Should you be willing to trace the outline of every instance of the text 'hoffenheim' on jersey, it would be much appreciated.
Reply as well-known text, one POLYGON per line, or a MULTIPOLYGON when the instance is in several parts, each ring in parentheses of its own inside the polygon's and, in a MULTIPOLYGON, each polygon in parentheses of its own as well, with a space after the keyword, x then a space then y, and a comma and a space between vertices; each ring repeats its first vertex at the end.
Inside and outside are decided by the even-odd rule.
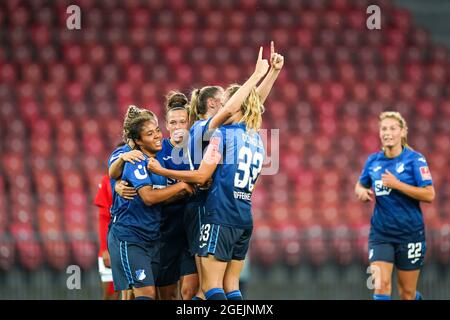
POLYGON ((253 222, 251 211, 251 196, 256 182, 261 172, 264 160, 265 152, 262 140, 259 134, 253 131, 246 131, 245 123, 225 125, 215 131, 209 144, 218 145, 218 150, 222 155, 220 164, 217 167, 213 176, 213 182, 210 188, 206 202, 206 214, 204 220, 202 217, 202 223, 211 223, 240 228, 252 228, 253 222))
MULTIPOLYGON (((145 204, 138 194, 131 200, 127 200, 119 196, 114 199, 116 207, 110 232, 113 232, 119 240, 134 243, 149 242, 160 238, 161 208, 162 204, 157 204, 149 206, 145 204)), ((161 189, 167 186, 167 178, 152 173, 147 170, 148 158, 144 153, 145 160, 134 164, 126 162, 123 170, 122 179, 128 182, 130 186, 134 187, 137 191, 144 186, 152 186, 153 189, 161 189)))
POLYGON ((428 165, 424 156, 407 147, 404 147, 402 153, 398 156, 394 158, 387 158, 383 151, 372 154, 368 158, 360 176, 359 181, 365 188, 372 187, 376 197, 376 201, 373 215, 371 219, 371 229, 370 240, 393 242, 423 241, 425 239, 424 222, 419 201, 412 198, 399 191, 383 186, 381 175, 389 171, 398 179, 402 182, 412 186, 423 187, 432 185, 432 179, 428 165))

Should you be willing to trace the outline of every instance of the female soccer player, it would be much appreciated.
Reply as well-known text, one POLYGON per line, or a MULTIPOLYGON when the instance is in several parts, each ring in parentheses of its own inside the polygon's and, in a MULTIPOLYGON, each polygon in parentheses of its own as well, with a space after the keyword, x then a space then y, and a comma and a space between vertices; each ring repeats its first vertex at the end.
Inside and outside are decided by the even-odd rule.
MULTIPOLYGON (((161 300, 174 300, 178 298, 178 281, 180 281, 181 297, 185 300, 190 300, 194 296, 198 289, 198 277, 194 258, 189 252, 187 239, 183 224, 183 219, 185 208, 187 203, 187 199, 179 199, 178 201, 168 204, 164 204, 162 208, 161 239, 162 244, 161 251, 161 267, 159 276, 156 281, 161 300)), ((187 97, 180 92, 172 91, 166 97, 166 127, 171 137, 163 139, 162 146, 162 150, 157 154, 156 158, 168 168, 175 170, 189 170, 190 167, 184 147, 187 139, 188 120, 187 97)), ((168 179, 168 185, 173 185, 179 181, 172 179, 168 179)))
MULTIPOLYGON (((204 153, 209 143, 209 138, 212 131, 217 128, 238 112, 244 100, 248 95, 252 89, 266 73, 267 69, 262 73, 258 74, 258 67, 262 68, 262 47, 261 47, 255 72, 242 87, 238 95, 228 101, 222 109, 223 89, 220 87, 205 87, 201 89, 194 90, 191 97, 190 114, 190 122, 192 126, 190 130, 189 148, 192 170, 197 170, 201 162, 204 153)), ((189 202, 185 214, 185 226, 187 230, 188 239, 191 253, 197 255, 200 234, 201 216, 207 196, 207 187, 200 187, 199 190, 189 202)), ((260 98, 262 103, 265 101, 283 65, 284 58, 275 52, 273 40, 271 43, 271 65, 272 67, 256 90, 260 98)), ((202 277, 200 262, 200 258, 196 255, 196 261, 201 288, 202 277)), ((200 299, 204 296, 200 289, 194 299, 200 299)))
POLYGON ((398 277, 397 282, 400 298, 405 300, 422 299, 421 295, 416 289, 419 275, 426 251, 424 222, 420 205, 420 201, 429 202, 433 201, 435 194, 432 184, 432 178, 425 157, 408 146, 407 141, 408 128, 405 119, 397 112, 384 112, 379 115, 380 125, 380 137, 382 145, 382 150, 369 156, 355 187, 355 192, 358 199, 364 202, 373 201, 373 187, 376 201, 373 215, 371 219, 371 228, 369 238, 369 260, 371 264, 372 277, 375 281, 375 291, 373 296, 374 300, 390 300, 393 266, 397 268, 398 277))
MULTIPOLYGON (((113 204, 111 208, 111 214, 114 214, 115 207, 114 205, 117 192, 123 191, 120 194, 127 199, 131 200, 137 194, 133 188, 127 186, 128 182, 120 180, 124 163, 127 162, 135 163, 144 160, 142 152, 138 150, 134 150, 134 142, 127 138, 128 132, 128 128, 132 120, 139 116, 144 116, 157 121, 157 118, 155 114, 149 110, 130 105, 127 110, 124 120, 122 137, 124 143, 120 145, 116 148, 108 159, 108 163, 110 182, 113 193, 113 204)), ((131 290, 121 292, 122 300, 129 300, 134 296, 131 290)))
POLYGON ((156 298, 155 279, 159 270, 161 207, 162 203, 177 196, 182 196, 193 193, 193 187, 183 182, 166 187, 167 183, 166 178, 150 173, 146 170, 146 162, 155 156, 162 148, 162 136, 156 119, 149 120, 146 116, 134 119, 130 124, 127 138, 131 139, 135 145, 143 154, 145 159, 143 164, 126 162, 123 171, 121 178, 126 181, 137 190, 139 196, 130 201, 116 196, 114 205, 116 206, 108 237, 108 248, 110 252, 114 286, 116 290, 125 290, 132 288, 136 299, 147 300, 156 298))
MULTIPOLYGON (((264 156, 264 150, 261 138, 257 132, 261 126, 263 107, 260 97, 252 85, 249 92, 242 86, 232 85, 226 92, 227 104, 231 101, 241 101, 240 110, 227 120, 230 124, 219 127, 212 136, 206 153, 198 169, 194 171, 176 171, 163 168, 155 159, 150 160, 148 166, 150 171, 169 177, 192 183, 203 184, 214 174, 213 181, 205 203, 205 212, 202 217, 202 221, 198 251, 201 258, 202 278, 201 286, 206 298, 212 300, 232 299, 241 300, 242 296, 239 290, 239 277, 247 251, 252 231, 251 196, 255 183, 261 172, 264 156)), ((281 69, 284 60, 281 55, 276 54, 272 62, 275 67, 281 69)), ((262 60, 262 49, 257 60, 265 74, 269 66, 267 60, 262 60)))

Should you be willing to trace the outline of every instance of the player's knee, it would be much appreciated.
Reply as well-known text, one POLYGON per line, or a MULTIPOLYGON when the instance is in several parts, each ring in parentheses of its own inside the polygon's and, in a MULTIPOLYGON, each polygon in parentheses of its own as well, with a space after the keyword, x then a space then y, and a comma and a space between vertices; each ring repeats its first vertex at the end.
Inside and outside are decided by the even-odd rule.
POLYGON ((391 290, 391 283, 390 279, 382 279, 378 282, 378 286, 376 287, 376 291, 381 294, 390 294, 391 290))
POLYGON ((399 294, 401 299, 404 300, 414 300, 416 297, 416 290, 411 290, 410 288, 406 288, 402 287, 399 286, 399 294))
POLYGON ((196 286, 188 285, 190 286, 183 286, 181 289, 181 293, 183 301, 184 300, 191 300, 197 292, 198 287, 196 286))

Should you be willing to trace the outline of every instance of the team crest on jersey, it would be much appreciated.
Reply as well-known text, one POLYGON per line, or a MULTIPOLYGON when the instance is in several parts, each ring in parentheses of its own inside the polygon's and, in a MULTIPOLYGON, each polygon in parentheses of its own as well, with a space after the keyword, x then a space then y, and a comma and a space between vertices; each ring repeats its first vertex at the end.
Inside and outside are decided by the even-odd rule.
POLYGON ((136 278, 140 281, 144 280, 146 277, 145 270, 143 269, 138 269, 140 270, 136 270, 136 278))
POLYGON ((420 171, 422 179, 423 180, 432 180, 431 174, 429 170, 429 167, 427 166, 422 166, 421 168, 420 166, 420 171))
POLYGON ((404 163, 400 163, 396 165, 396 171, 397 173, 401 173, 405 170, 404 165, 404 163))
POLYGON ((142 165, 138 165, 138 169, 134 170, 134 174, 137 179, 142 180, 147 178, 148 176, 146 169, 142 165), (142 170, 143 168, 143 172, 142 174, 142 170))
POLYGON ((382 180, 376 180, 375 183, 375 192, 376 196, 381 196, 388 195, 391 193, 392 189, 385 186, 383 184, 382 180))

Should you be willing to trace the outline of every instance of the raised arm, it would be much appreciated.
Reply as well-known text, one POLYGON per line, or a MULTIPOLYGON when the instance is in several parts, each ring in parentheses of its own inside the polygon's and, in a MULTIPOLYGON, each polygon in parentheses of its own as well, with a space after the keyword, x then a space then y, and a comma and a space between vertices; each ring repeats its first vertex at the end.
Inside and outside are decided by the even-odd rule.
POLYGON ((270 63, 271 67, 268 73, 263 80, 256 90, 259 96, 262 104, 264 103, 268 96, 284 64, 284 57, 281 55, 275 52, 274 43, 275 42, 271 41, 271 48, 270 63))
POLYGON ((210 122, 208 129, 212 130, 217 128, 223 124, 229 118, 240 110, 242 104, 250 93, 251 91, 258 83, 267 72, 269 68, 269 64, 267 60, 262 58, 263 51, 263 47, 260 47, 260 49, 254 73, 250 77, 239 89, 213 117, 210 122))

